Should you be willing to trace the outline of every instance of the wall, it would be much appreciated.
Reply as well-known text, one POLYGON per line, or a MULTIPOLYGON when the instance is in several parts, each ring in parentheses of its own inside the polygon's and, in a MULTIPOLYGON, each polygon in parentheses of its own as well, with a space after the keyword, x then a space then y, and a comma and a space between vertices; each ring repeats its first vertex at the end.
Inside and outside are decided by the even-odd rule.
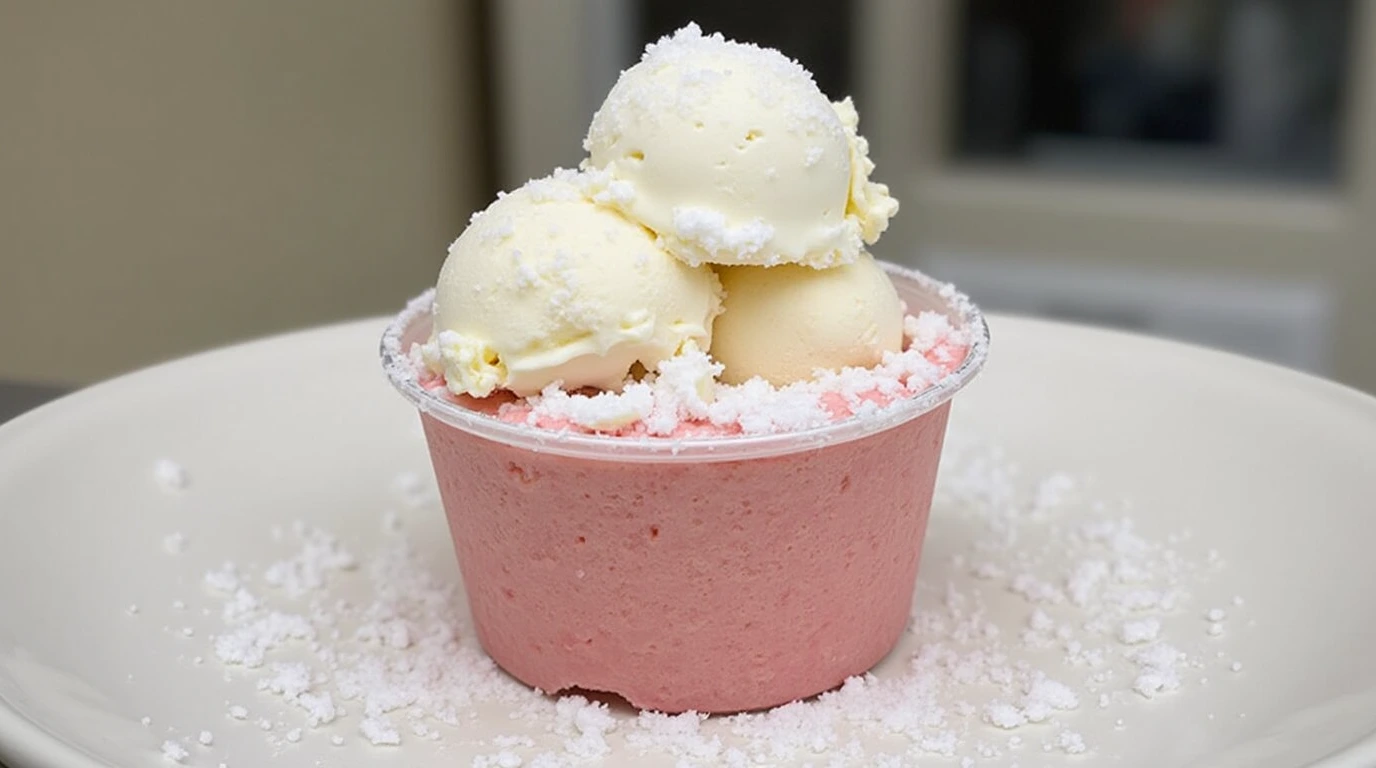
POLYGON ((359 0, 238 0, 226 4, 192 0, 126 0, 120 3, 8 2, 0 26, 0 379, 79 384, 198 349, 281 330, 392 310, 433 281, 447 246, 487 195, 479 126, 475 3, 423 0, 396 4, 359 0))

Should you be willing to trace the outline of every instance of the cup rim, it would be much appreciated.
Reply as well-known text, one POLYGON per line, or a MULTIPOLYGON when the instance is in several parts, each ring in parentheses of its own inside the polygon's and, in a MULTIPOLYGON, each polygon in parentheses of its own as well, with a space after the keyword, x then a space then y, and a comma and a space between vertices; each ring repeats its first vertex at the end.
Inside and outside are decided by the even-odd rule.
POLYGON ((985 365, 991 335, 983 314, 969 298, 950 284, 938 281, 915 269, 876 260, 893 279, 910 282, 942 303, 948 316, 971 334, 971 343, 963 361, 955 369, 916 396, 902 399, 873 414, 851 417, 819 427, 775 434, 678 438, 614 436, 552 430, 508 422, 469 409, 431 393, 419 384, 410 350, 403 348, 402 338, 414 324, 431 316, 434 292, 432 288, 412 299, 384 330, 379 349, 383 368, 392 384, 418 411, 454 428, 507 446, 575 458, 629 462, 727 461, 787 455, 859 439, 906 423, 943 405, 968 384, 985 365))

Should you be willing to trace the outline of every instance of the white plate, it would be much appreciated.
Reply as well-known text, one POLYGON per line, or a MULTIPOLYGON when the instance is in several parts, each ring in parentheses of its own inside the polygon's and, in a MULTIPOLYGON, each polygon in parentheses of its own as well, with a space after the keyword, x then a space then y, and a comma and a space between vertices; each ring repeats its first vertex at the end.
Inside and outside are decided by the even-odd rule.
MULTIPOLYGON (((491 749, 472 740, 527 727, 491 704, 437 743, 409 737, 401 747, 372 747, 358 736, 358 712, 306 733, 300 743, 272 746, 252 721, 261 712, 289 726, 302 723, 299 712, 254 689, 253 677, 209 659, 220 616, 200 613, 221 604, 200 586, 203 572, 226 559, 266 562, 279 547, 267 532, 297 519, 332 530, 363 556, 381 545, 380 510, 401 507, 405 533, 448 580, 455 574, 443 521, 435 506, 399 507, 393 482, 401 472, 429 470, 414 414, 387 386, 373 354, 384 322, 369 320, 230 348, 151 369, 76 393, 0 427, 0 756, 14 768, 159 765, 163 739, 189 739, 189 765, 280 766, 348 765, 465 766, 491 749), (180 462, 190 474, 186 490, 168 493, 154 480, 153 463, 164 456, 180 462), (226 702, 240 702, 255 712, 247 723, 226 718, 226 702), (175 530, 187 536, 183 554, 164 552, 164 537, 175 530), (214 731, 213 746, 194 743, 201 728, 214 731)), ((1130 498, 1139 531, 1156 539, 1190 528, 1178 551, 1197 560, 1216 547, 1224 564, 1187 589, 1165 627, 1206 662, 1180 690, 1148 700, 1128 695, 1101 712, 1090 700, 1056 718, 1062 725, 1021 727, 1027 747, 1004 752, 1002 762, 1143 765, 1354 766, 1376 764, 1376 600, 1376 566, 1367 535, 1376 492, 1376 400, 1329 383, 1255 362, 1177 344, 1069 326, 998 317, 991 321, 995 343, 987 371, 955 403, 953 430, 1000 443, 1030 479, 1055 469, 1090 478, 1096 499, 1130 498), (1074 728, 1092 748, 1080 758, 1042 752, 1039 742, 1060 727, 1074 728), (1201 612, 1217 604, 1230 611, 1222 637, 1207 637, 1201 612)), ((943 501, 935 510, 919 583, 981 589, 953 559, 969 530, 943 501)), ((991 598, 988 618, 1011 638, 1026 623, 1027 604, 991 598)), ((998 742, 1009 734, 967 719, 962 739, 998 742)), ((911 635, 877 674, 896 675, 917 642, 911 635)), ((658 764, 621 749, 607 765, 658 764)), ((1041 531, 1059 537, 1081 511, 1041 531)), ((939 588, 921 598, 939 605, 939 588)))

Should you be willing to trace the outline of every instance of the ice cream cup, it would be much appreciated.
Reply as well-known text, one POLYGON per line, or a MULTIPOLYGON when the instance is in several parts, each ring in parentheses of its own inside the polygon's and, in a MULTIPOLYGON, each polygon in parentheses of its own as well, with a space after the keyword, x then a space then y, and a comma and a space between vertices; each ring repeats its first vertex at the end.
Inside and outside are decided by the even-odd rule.
POLYGON ((885 264, 908 311, 935 310, 970 332, 972 343, 962 364, 938 384, 875 415, 788 434, 671 440, 558 433, 500 421, 427 391, 418 382, 406 351, 431 333, 427 301, 415 301, 387 329, 382 346, 383 364, 394 386, 419 410, 479 641, 500 667, 529 685, 548 692, 574 688, 617 693, 637 707, 667 712, 731 712, 769 707, 818 694, 870 669, 892 650, 909 620, 916 577, 952 397, 976 375, 987 357, 988 333, 981 313, 965 296, 916 272, 885 264))

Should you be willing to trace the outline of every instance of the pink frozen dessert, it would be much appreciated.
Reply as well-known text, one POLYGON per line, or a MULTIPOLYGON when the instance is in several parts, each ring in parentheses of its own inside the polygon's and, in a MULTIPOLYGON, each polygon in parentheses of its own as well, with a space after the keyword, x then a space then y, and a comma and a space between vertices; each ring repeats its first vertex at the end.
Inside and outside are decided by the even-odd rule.
POLYGON ((877 182, 850 100, 831 104, 803 68, 778 52, 704 35, 693 25, 648 47, 640 62, 623 73, 592 122, 581 169, 556 171, 499 197, 454 241, 434 289, 413 300, 383 336, 384 368, 399 391, 419 409, 479 640, 498 665, 529 685, 550 692, 578 688, 617 693, 638 707, 668 712, 731 712, 769 707, 817 694, 869 669, 889 652, 906 626, 951 399, 983 365, 989 337, 977 308, 951 288, 868 255, 898 205, 877 182))

